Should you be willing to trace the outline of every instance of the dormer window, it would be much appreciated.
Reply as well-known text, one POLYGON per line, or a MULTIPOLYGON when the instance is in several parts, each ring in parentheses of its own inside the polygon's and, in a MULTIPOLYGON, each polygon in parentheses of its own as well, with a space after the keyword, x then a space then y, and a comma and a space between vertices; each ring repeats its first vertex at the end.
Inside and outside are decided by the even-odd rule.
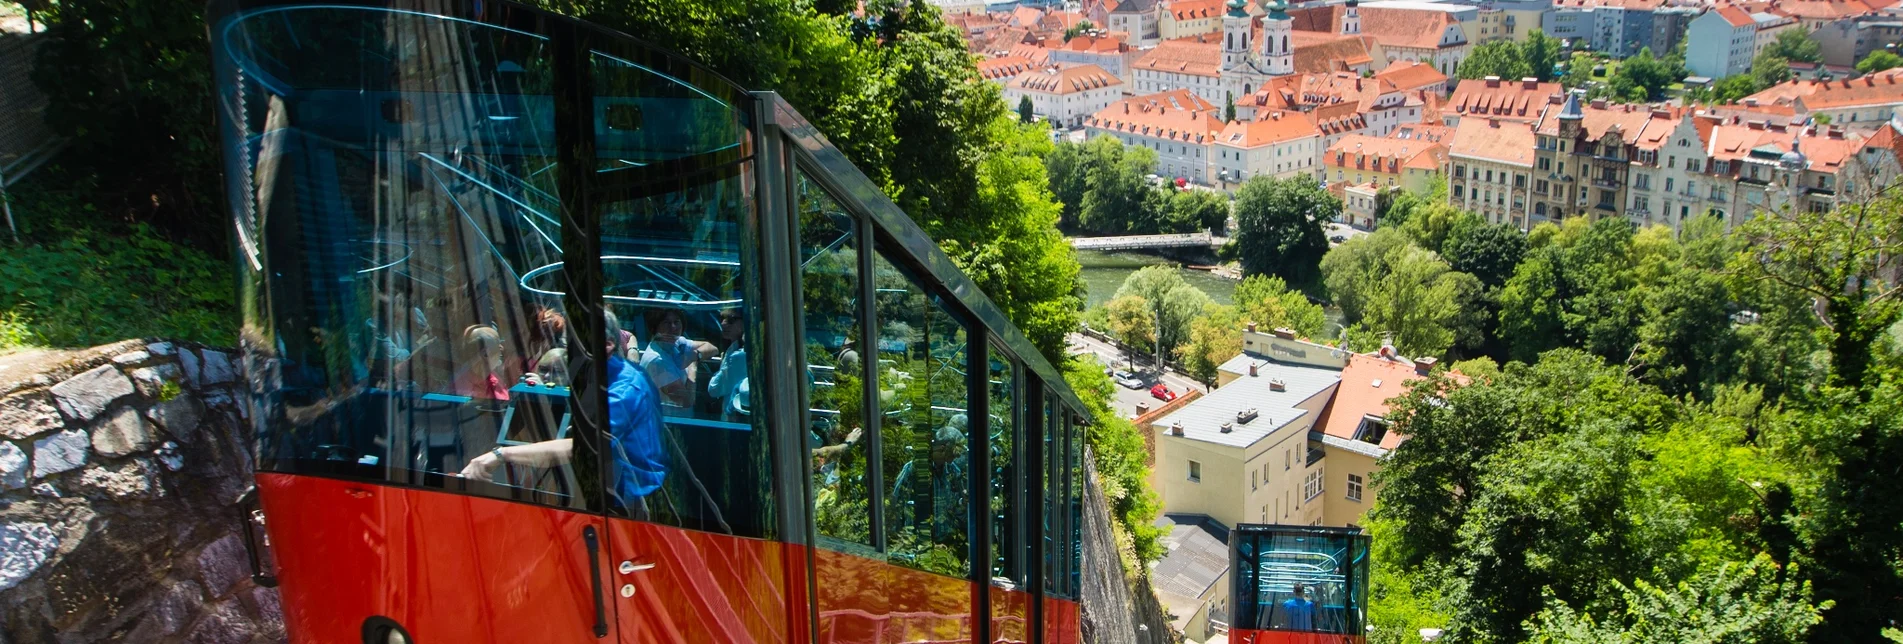
POLYGON ((1388 428, 1388 422, 1384 419, 1371 415, 1365 415, 1355 432, 1354 439, 1364 442, 1378 445, 1386 435, 1388 428))

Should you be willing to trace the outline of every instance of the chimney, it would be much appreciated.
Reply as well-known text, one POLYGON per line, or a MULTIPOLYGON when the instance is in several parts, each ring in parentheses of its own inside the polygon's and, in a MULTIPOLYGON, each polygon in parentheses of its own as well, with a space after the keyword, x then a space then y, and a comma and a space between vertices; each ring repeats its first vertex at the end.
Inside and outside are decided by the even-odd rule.
POLYGON ((1124 109, 1124 111, 1126 114, 1130 113, 1130 107, 1129 103, 1125 102, 1123 105, 1124 109))
POLYGON ((1564 99, 1563 93, 1554 93, 1549 95, 1548 99, 1549 105, 1558 105, 1562 103, 1564 99))
POLYGON ((1765 130, 1765 122, 1760 120, 1752 120, 1745 123, 1749 129, 1754 130, 1765 130))
POLYGON ((1237 412, 1236 419, 1236 424, 1245 424, 1257 418, 1259 414, 1256 408, 1253 407, 1246 410, 1237 412))
POLYGON ((1526 77, 1521 79, 1522 87, 1524 89, 1537 89, 1538 85, 1538 82, 1537 78, 1531 77, 1526 77))
POLYGON ((1179 421, 1172 424, 1170 431, 1171 435, 1180 437, 1184 435, 1184 425, 1179 421))
POLYGON ((1259 364, 1257 363, 1251 362, 1249 366, 1249 377, 1255 377, 1259 376, 1259 364))
POLYGON ((1490 117, 1488 120, 1490 128, 1497 129, 1500 127, 1499 120, 1497 117, 1490 117))
POLYGON ((1751 97, 1747 97, 1742 100, 1744 105, 1751 107, 1757 107, 1759 103, 1758 99, 1751 97))
POLYGON ((1270 386, 1271 391, 1280 392, 1287 391, 1286 383, 1278 379, 1271 379, 1270 386))
POLYGON ((1485 86, 1491 88, 1496 88, 1500 86, 1500 76, 1489 76, 1484 77, 1485 86))
POLYGON ((1607 104, 1606 100, 1603 98, 1597 98, 1590 101, 1590 106, 1594 109, 1605 109, 1607 104))
POLYGON ((1415 367, 1416 373, 1420 375, 1428 375, 1432 370, 1437 361, 1435 357, 1418 357, 1413 360, 1415 367))
POLYGON ((1220 433, 1226 434, 1233 432, 1233 423, 1225 422, 1220 425, 1220 433))
POLYGON ((1249 321, 1246 325, 1247 332, 1253 333, 1257 332, 1257 323, 1253 321, 1249 321))
POLYGON ((1278 327, 1273 330, 1275 337, 1286 339, 1294 339, 1296 333, 1292 329, 1284 327, 1278 327))

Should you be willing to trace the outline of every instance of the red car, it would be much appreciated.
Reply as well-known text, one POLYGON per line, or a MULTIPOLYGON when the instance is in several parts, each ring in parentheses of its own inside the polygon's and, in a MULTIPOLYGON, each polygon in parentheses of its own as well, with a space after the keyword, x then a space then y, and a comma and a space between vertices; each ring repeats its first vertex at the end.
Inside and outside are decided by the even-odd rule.
POLYGON ((1151 387, 1150 394, 1156 398, 1165 401, 1172 401, 1177 398, 1177 394, 1170 389, 1165 384, 1159 383, 1151 387))

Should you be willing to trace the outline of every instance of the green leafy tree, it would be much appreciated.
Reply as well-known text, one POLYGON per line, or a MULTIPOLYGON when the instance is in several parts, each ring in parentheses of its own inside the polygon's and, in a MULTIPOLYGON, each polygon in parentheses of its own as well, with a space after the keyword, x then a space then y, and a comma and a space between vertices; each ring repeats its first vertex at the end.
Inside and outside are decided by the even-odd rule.
POLYGON ((1124 344, 1131 350, 1146 349, 1155 346, 1158 327, 1153 305, 1145 298, 1135 295, 1125 295, 1114 298, 1107 303, 1109 330, 1110 334, 1124 344))
POLYGON ((1821 45, 1809 36, 1808 29, 1784 29, 1765 48, 1765 52, 1788 61, 1818 63, 1822 61, 1821 45))
POLYGON ((1855 69, 1861 74, 1871 74, 1882 71, 1903 67, 1903 57, 1889 51, 1879 50, 1873 52, 1864 59, 1856 64, 1855 69))
POLYGON ((1462 315, 1464 306, 1484 289, 1474 276, 1453 271, 1443 258, 1412 243, 1406 236, 1390 229, 1383 229, 1333 248, 1321 264, 1327 289, 1343 310, 1345 323, 1388 336, 1402 353, 1410 355, 1443 355, 1463 333, 1472 337, 1473 331, 1460 328, 1467 319, 1462 315))
POLYGON ((1788 60, 1775 54, 1771 49, 1767 48, 1764 52, 1759 53, 1753 60, 1749 73, 1755 91, 1760 91, 1791 79, 1791 75, 1788 64, 1788 60))
POLYGON ((1635 317, 1642 301, 1634 293, 1636 281, 1632 225, 1626 221, 1608 218, 1589 223, 1580 218, 1568 220, 1549 243, 1529 252, 1499 292, 1499 334, 1505 340, 1511 359, 1531 361, 1547 350, 1563 347, 1579 347, 1610 360, 1625 361, 1636 339, 1635 317))
POLYGON ((1189 189, 1177 191, 1170 195, 1161 232, 1179 233, 1206 230, 1219 234, 1224 232, 1230 213, 1229 200, 1220 193, 1207 190, 1189 189))
POLYGON ((1319 337, 1326 324, 1326 317, 1323 307, 1310 301, 1304 294, 1288 287, 1287 283, 1277 276, 1252 275, 1239 282, 1232 298, 1244 322, 1256 322, 1260 328, 1288 328, 1305 337, 1319 337))
POLYGON ((1092 167, 1091 147, 1087 144, 1074 143, 1068 140, 1056 142, 1045 160, 1049 190, 1061 206, 1060 227, 1073 230, 1079 226, 1079 214, 1087 188, 1086 178, 1092 167))
POLYGON ((1224 122, 1234 122, 1236 119, 1236 110, 1233 92, 1225 92, 1224 122))
POLYGON ((1245 273, 1274 275, 1299 288, 1310 288, 1318 283, 1318 264, 1329 247, 1322 227, 1342 208, 1340 200, 1325 190, 1313 178, 1301 177, 1290 179, 1258 176, 1249 180, 1238 190, 1234 208, 1238 226, 1230 252, 1240 260, 1245 273))
POLYGON ((1067 42, 1080 35, 1090 32, 1096 28, 1090 21, 1086 20, 1080 22, 1066 30, 1063 37, 1064 41, 1067 42))
MULTIPOLYGON (((1187 282, 1174 266, 1148 266, 1131 274, 1118 289, 1116 298, 1135 297, 1142 299, 1148 306, 1148 315, 1156 330, 1158 358, 1167 357, 1179 346, 1188 340, 1191 321, 1202 312, 1206 304, 1212 303, 1207 295, 1187 282)), ((1113 306, 1113 317, 1117 312, 1113 306)))
POLYGON ((1079 226, 1091 231, 1106 234, 1142 234, 1155 232, 1166 197, 1144 178, 1156 165, 1156 151, 1140 146, 1124 146, 1112 137, 1102 136, 1091 140, 1086 148, 1091 160, 1086 164, 1085 187, 1079 212, 1079 226))
POLYGON ((1642 48, 1638 54, 1623 61, 1610 80, 1615 89, 1623 86, 1631 89, 1629 98, 1636 101, 1656 100, 1663 97, 1668 86, 1679 81, 1683 77, 1675 75, 1674 70, 1664 61, 1656 59, 1649 48, 1642 48))
POLYGON ((1480 44, 1474 47, 1469 55, 1461 64, 1457 74, 1460 79, 1478 79, 1490 76, 1515 80, 1530 76, 1534 73, 1525 56, 1525 51, 1520 44, 1507 40, 1498 40, 1480 44))
POLYGON ((1242 352, 1241 330, 1244 320, 1236 307, 1211 303, 1204 306, 1202 313, 1191 321, 1187 342, 1179 351, 1180 360, 1192 376, 1206 383, 1212 382, 1217 378, 1218 366, 1242 352))
POLYGON ((1554 67, 1560 61, 1560 41, 1543 33, 1540 29, 1529 30, 1526 40, 1521 43, 1521 56, 1533 76, 1542 81, 1552 81, 1555 77, 1554 67))
POLYGON ((1639 578, 1630 585, 1618 584, 1624 610, 1600 622, 1550 597, 1548 606, 1529 623, 1529 641, 1538 644, 1582 644, 1672 642, 1698 642, 1712 644, 1802 644, 1811 629, 1823 620, 1820 612, 1830 609, 1829 603, 1812 604, 1809 584, 1784 573, 1770 558, 1761 556, 1744 563, 1727 562, 1675 585, 1656 585, 1639 578))
POLYGON ((1734 102, 1742 99, 1758 91, 1756 78, 1750 73, 1731 76, 1715 81, 1711 89, 1710 101, 1718 102, 1734 102))
POLYGON ((1510 224, 1463 226, 1452 231, 1443 247, 1442 253, 1455 270, 1472 274, 1489 288, 1499 288, 1510 278, 1527 251, 1526 236, 1510 224))
POLYGON ((1028 95, 1022 97, 1017 107, 1017 111, 1019 122, 1027 124, 1034 122, 1033 103, 1028 95))

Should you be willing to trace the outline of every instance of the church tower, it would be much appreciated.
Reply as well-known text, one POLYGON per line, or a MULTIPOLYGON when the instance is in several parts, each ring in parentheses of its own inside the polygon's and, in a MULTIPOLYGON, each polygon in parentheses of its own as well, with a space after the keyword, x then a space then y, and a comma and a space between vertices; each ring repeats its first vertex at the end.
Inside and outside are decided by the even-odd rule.
POLYGON ((1223 55, 1222 70, 1238 69, 1246 60, 1250 49, 1249 43, 1252 19, 1246 10, 1247 0, 1228 0, 1228 9, 1223 19, 1223 55))
POLYGON ((1341 35, 1354 36, 1361 33, 1358 11, 1358 0, 1348 0, 1345 5, 1345 11, 1341 27, 1341 35))
POLYGON ((1294 73, 1293 62, 1293 51, 1290 41, 1292 31, 1292 19, 1286 12, 1287 6, 1284 0, 1272 0, 1266 5, 1267 13, 1263 20, 1263 62, 1270 76, 1284 76, 1294 73))

